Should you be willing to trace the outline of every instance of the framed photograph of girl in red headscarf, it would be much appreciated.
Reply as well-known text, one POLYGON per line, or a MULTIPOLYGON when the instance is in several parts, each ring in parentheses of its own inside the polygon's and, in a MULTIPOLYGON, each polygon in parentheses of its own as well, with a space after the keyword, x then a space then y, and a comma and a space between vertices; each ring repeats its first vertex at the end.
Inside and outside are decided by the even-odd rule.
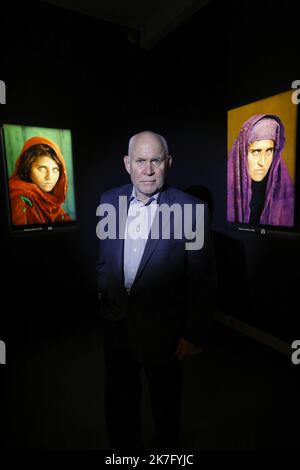
POLYGON ((34 230, 50 230, 56 227, 74 226, 76 219, 76 214, 73 175, 72 139, 70 130, 34 127, 18 125, 4 124, 2 128, 2 138, 5 161, 8 195, 10 227, 15 232, 34 230))
POLYGON ((267 228, 294 230, 297 225, 295 206, 297 134, 298 125, 297 120, 297 107, 292 101, 292 90, 233 109, 228 112, 228 149, 227 172, 227 221, 236 225, 267 228))

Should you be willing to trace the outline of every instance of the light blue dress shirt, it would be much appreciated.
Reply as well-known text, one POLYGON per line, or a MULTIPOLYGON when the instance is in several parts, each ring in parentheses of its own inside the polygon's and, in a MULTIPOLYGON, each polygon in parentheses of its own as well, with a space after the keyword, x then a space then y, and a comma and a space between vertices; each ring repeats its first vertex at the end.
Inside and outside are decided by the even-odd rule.
POLYGON ((127 291, 129 293, 139 267, 146 245, 153 220, 155 216, 158 205, 158 197, 159 193, 154 194, 148 201, 146 204, 138 200, 136 196, 135 188, 133 186, 133 189, 130 200, 126 223, 124 239, 124 284, 127 291))

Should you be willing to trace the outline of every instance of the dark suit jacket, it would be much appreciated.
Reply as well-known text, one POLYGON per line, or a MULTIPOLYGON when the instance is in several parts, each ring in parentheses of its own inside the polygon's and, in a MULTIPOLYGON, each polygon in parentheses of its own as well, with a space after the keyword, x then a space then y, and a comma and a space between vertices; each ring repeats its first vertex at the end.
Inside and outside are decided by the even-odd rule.
MULTIPOLYGON (((130 347, 135 358, 142 361, 164 362, 174 355, 180 337, 197 344, 202 344, 206 340, 209 315, 214 309, 216 280, 215 275, 215 261, 209 222, 208 212, 205 205, 204 234, 204 247, 200 250, 185 250, 185 238, 179 239, 148 239, 140 265, 129 296, 124 287, 123 259, 124 240, 119 238, 99 240, 99 257, 97 268, 98 289, 101 295, 101 310, 105 321, 112 324, 126 318, 130 347)), ((166 186, 160 193, 158 203, 171 205, 175 203, 181 204, 200 204, 202 201, 179 190, 166 186)), ((133 184, 128 185, 110 190, 102 195, 100 204, 108 203, 118 208, 119 196, 127 196, 128 206, 133 184)), ((127 213, 125 209, 124 221, 117 218, 117 234, 120 223, 125 223, 127 213)))

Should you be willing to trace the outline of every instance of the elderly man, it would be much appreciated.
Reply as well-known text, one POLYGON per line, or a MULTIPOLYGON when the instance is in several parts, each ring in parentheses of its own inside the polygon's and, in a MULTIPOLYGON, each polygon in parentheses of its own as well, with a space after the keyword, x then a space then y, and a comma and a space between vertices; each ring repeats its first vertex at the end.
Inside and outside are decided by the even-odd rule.
POLYGON ((99 240, 99 259, 97 267, 98 285, 101 301, 101 309, 104 320, 104 349, 106 368, 105 402, 108 436, 112 448, 140 448, 142 444, 141 395, 141 372, 143 369, 148 382, 155 428, 155 434, 152 445, 157 448, 175 448, 179 446, 180 424, 180 404, 183 380, 183 370, 184 360, 201 351, 207 336, 209 317, 214 305, 215 291, 215 265, 207 210, 201 201, 183 192, 168 186, 165 180, 172 161, 165 138, 153 132, 145 131, 131 137, 127 154, 124 158, 125 168, 130 175, 132 184, 113 189, 103 194, 97 212, 100 218, 97 228, 99 240), (116 217, 105 218, 111 208, 115 209, 116 217), (106 229, 111 221, 116 221, 116 230, 106 229))

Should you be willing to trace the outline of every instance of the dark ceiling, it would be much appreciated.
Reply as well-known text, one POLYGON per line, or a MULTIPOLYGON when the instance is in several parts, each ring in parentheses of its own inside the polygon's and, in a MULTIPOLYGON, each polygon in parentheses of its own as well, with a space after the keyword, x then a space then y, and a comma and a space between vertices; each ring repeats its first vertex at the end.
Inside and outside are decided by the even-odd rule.
POLYGON ((146 48, 150 48, 155 44, 210 1, 211 0, 44 0, 49 3, 84 14, 134 29, 139 31, 140 35, 140 46, 146 48))

